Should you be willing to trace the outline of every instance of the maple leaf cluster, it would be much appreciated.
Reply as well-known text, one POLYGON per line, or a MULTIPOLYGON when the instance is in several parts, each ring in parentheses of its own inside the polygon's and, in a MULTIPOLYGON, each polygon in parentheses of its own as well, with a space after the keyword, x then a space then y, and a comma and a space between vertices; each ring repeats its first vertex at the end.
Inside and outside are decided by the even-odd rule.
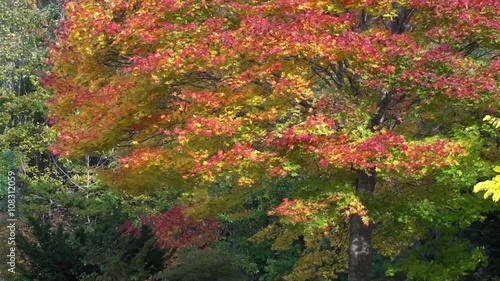
POLYGON ((145 216, 141 217, 141 226, 136 226, 130 221, 125 221, 118 229, 123 235, 138 238, 141 234, 141 228, 146 225, 152 229, 157 243, 162 249, 177 250, 193 247, 203 248, 210 242, 214 241, 220 238, 221 225, 217 220, 209 218, 205 219, 196 219, 185 214, 185 208, 177 206, 171 208, 167 211, 154 216, 145 216))
POLYGON ((428 1, 424 0, 390 1, 319 1, 297 0, 260 1, 220 1, 122 0, 100 1, 83 0, 66 4, 67 21, 62 25, 61 35, 50 50, 50 61, 54 70, 45 78, 45 85, 56 94, 49 104, 51 121, 61 134, 51 149, 55 154, 74 156, 117 147, 122 158, 116 173, 125 177, 132 170, 156 168, 180 172, 186 177, 200 176, 209 183, 225 172, 240 175, 239 185, 253 185, 262 177, 291 175, 290 162, 294 162, 303 172, 324 173, 330 166, 363 170, 377 169, 409 173, 423 173, 427 168, 456 164, 455 158, 466 154, 466 145, 448 137, 415 138, 415 131, 404 126, 425 122, 424 116, 440 115, 442 104, 471 106, 477 103, 499 103, 499 60, 496 51, 499 7, 492 1, 428 1), (300 154, 299 160, 289 157, 300 154))
POLYGON ((348 222, 351 215, 356 214, 360 216, 364 224, 367 225, 371 222, 366 208, 358 198, 351 198, 340 193, 336 193, 321 199, 308 199, 308 200, 284 198, 280 205, 268 212, 269 215, 282 217, 282 222, 293 224, 309 224, 315 220, 323 220, 321 228, 324 229, 335 227, 339 222, 335 220, 335 216, 331 216, 331 212, 340 213, 344 222, 348 222))

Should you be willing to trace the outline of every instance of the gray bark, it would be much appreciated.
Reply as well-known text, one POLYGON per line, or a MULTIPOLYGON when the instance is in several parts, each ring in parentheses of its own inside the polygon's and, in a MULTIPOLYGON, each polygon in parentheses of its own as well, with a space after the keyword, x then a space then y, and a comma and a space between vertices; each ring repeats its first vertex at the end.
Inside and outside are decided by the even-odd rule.
MULTIPOLYGON (((353 214, 350 218, 349 254, 348 271, 348 281, 369 281, 372 265, 372 225, 368 226, 364 225, 359 215, 353 214)), ((358 179, 356 184, 356 188, 359 193, 365 193, 366 195, 370 195, 375 191, 376 177, 375 171, 374 170, 369 173, 362 171, 358 171, 358 179)))

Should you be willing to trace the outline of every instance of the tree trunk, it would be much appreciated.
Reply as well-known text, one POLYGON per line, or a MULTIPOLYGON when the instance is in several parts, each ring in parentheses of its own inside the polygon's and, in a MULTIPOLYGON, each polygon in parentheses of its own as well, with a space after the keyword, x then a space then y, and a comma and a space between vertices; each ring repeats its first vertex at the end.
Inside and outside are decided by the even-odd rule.
MULTIPOLYGON (((348 281, 370 281, 370 276, 372 264, 371 253, 372 249, 372 225, 368 226, 364 225, 359 215, 353 214, 350 218, 349 254, 348 271, 348 281)), ((375 191, 376 177, 376 172, 373 170, 368 173, 364 171, 359 171, 356 188, 359 193, 365 193, 366 195, 370 195, 375 191)))

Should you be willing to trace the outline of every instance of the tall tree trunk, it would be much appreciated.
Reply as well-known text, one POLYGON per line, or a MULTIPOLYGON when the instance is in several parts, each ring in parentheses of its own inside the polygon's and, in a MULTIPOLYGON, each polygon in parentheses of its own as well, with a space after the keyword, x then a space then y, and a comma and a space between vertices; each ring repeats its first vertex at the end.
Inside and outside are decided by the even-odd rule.
MULTIPOLYGON (((349 256, 348 269, 348 281, 370 281, 370 276, 372 265, 372 259, 371 255, 372 247, 372 225, 368 226, 364 225, 359 215, 353 214, 350 218, 349 256)), ((359 171, 358 175, 358 179, 356 184, 356 188, 359 193, 363 193, 370 195, 374 192, 376 181, 376 172, 373 170, 368 173, 364 171, 359 171)))

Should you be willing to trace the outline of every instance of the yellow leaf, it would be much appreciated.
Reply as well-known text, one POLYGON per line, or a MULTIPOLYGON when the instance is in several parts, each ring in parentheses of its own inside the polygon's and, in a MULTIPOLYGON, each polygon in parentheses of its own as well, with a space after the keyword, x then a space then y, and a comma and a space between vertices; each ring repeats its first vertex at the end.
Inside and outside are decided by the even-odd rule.
POLYGON ((495 172, 500 173, 500 166, 495 166, 494 169, 495 172))
MULTIPOLYGON (((474 192, 476 192, 485 191, 484 198, 486 199, 491 196, 494 202, 498 202, 500 199, 500 175, 496 175, 492 180, 487 180, 479 183, 474 186, 474 192)), ((496 168, 499 166, 495 167, 496 168)))

